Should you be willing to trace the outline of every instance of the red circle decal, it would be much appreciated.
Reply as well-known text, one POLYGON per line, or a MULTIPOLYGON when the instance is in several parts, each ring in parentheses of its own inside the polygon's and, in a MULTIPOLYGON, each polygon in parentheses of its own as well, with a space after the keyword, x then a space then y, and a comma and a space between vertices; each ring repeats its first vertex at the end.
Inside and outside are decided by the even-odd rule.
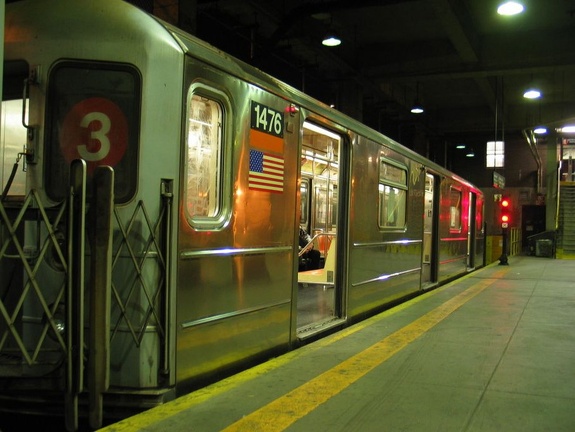
POLYGON ((128 122, 122 110, 113 102, 108 99, 97 97, 93 97, 81 101, 72 107, 64 119, 60 133, 60 146, 63 156, 69 162, 80 157, 86 161, 90 172, 97 166, 104 165, 115 166, 122 158, 126 151, 128 143, 128 122))

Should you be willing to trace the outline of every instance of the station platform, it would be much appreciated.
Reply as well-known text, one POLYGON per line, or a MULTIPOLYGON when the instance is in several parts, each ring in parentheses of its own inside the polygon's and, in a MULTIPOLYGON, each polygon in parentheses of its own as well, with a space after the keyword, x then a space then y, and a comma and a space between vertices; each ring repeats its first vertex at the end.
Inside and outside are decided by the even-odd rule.
POLYGON ((509 266, 495 263, 344 330, 161 406, 106 427, 102 431, 251 431, 442 431, 490 432, 497 431, 575 431, 575 261, 522 256, 509 257, 509 266))

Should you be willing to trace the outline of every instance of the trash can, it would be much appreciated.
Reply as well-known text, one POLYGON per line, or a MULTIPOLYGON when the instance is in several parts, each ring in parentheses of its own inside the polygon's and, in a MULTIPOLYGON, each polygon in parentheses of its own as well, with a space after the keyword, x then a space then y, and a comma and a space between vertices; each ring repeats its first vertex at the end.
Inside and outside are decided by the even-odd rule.
POLYGON ((534 254, 538 257, 552 257, 553 255, 553 241, 549 239, 540 239, 536 241, 536 254, 534 254))

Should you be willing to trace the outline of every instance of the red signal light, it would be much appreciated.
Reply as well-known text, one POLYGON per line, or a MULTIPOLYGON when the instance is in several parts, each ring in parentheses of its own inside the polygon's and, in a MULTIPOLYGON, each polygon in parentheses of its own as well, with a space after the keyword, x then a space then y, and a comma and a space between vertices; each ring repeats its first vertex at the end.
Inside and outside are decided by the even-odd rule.
POLYGON ((500 203, 500 221, 503 228, 507 228, 509 226, 510 220, 511 202, 509 198, 507 197, 502 197, 500 203))

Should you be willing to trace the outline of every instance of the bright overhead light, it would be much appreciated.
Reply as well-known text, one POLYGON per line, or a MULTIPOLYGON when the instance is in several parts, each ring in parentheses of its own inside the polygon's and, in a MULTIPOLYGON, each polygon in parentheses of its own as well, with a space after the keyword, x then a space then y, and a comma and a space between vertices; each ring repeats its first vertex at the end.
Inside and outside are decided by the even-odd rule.
POLYGON ((564 133, 575 133, 575 125, 566 125, 558 130, 559 132, 564 133))
POLYGON ((465 149, 466 147, 466 145, 464 144, 460 144, 456 145, 456 148, 459 149, 465 149))
POLYGON ((541 97, 541 93, 539 90, 535 89, 528 89, 523 95, 523 97, 529 99, 536 99, 540 97, 541 97))
POLYGON ((470 158, 475 156, 474 150, 471 147, 466 154, 467 155, 465 156, 470 158))
POLYGON ((547 132, 547 128, 543 126, 537 126, 533 131, 534 133, 539 135, 548 133, 547 132))
POLYGON ((420 114, 424 112, 424 109, 420 102, 419 87, 419 81, 416 85, 416 94, 414 102, 411 109, 410 108, 411 113, 416 114, 420 114))
POLYGON ((325 46, 332 47, 337 46, 341 44, 341 40, 338 35, 334 32, 332 31, 326 35, 322 41, 322 44, 325 46))
POLYGON ((411 109, 411 113, 418 114, 420 114, 424 112, 424 110, 422 106, 418 104, 415 104, 411 109))
POLYGON ((507 1, 509 2, 504 3, 499 6, 497 10, 498 14, 508 16, 515 15, 520 13, 524 11, 524 6, 521 4, 517 2, 511 1, 507 1))

